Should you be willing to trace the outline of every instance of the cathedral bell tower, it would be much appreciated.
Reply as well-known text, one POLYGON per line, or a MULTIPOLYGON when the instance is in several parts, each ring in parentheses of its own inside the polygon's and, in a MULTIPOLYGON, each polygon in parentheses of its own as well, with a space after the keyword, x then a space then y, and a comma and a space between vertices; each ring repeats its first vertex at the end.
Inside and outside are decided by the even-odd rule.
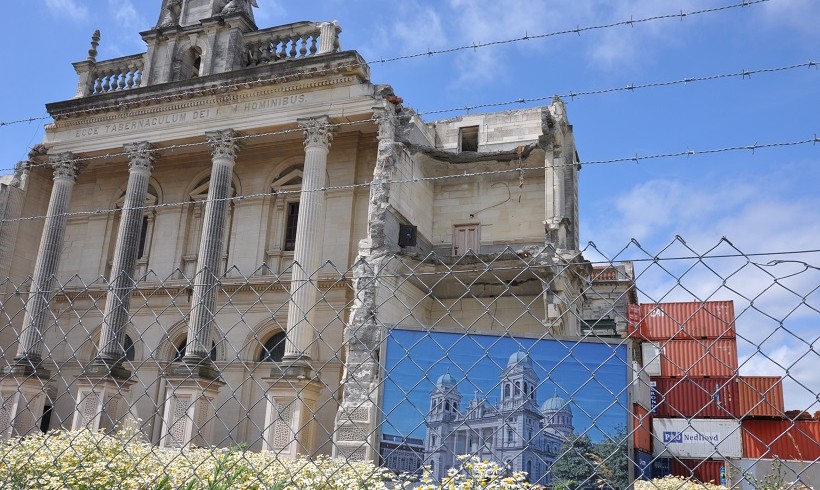
POLYGON ((258 30, 254 18, 253 8, 258 7, 257 0, 164 0, 157 24, 154 28, 141 34, 148 47, 144 71, 142 75, 143 85, 150 85, 187 80, 207 75, 231 72, 242 68, 245 55, 245 35, 258 30))

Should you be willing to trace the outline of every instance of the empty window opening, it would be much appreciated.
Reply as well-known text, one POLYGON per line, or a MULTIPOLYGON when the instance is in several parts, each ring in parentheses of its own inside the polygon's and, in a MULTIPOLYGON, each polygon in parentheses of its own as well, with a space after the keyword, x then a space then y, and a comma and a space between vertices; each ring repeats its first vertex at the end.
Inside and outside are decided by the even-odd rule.
POLYGON ((45 433, 49 430, 51 423, 51 419, 53 411, 53 406, 49 405, 45 405, 42 416, 40 420, 40 430, 45 433))
POLYGON ((199 77, 200 75, 201 64, 202 60, 201 61, 201 56, 195 56, 192 66, 192 72, 191 76, 192 78, 199 77))
POLYGON ((281 362, 285 353, 286 334, 284 332, 280 332, 270 337, 264 344, 258 360, 260 362, 281 362))
POLYGON ((145 249, 148 232, 149 220, 147 216, 143 216, 141 229, 140 234, 140 238, 138 251, 137 258, 143 258, 145 253, 145 249))
POLYGON ((470 126, 466 127, 459 128, 459 151, 464 152, 477 152, 479 143, 479 126, 470 126))
MULTIPOLYGON (((175 346, 175 354, 173 360, 175 362, 181 361, 184 357, 186 352, 187 344, 187 337, 175 346)), ((212 361, 216 361, 217 355, 215 342, 212 341, 212 346, 209 357, 212 361)))
POLYGON ((296 242, 299 207, 299 202, 288 203, 284 249, 286 251, 294 251, 296 242))

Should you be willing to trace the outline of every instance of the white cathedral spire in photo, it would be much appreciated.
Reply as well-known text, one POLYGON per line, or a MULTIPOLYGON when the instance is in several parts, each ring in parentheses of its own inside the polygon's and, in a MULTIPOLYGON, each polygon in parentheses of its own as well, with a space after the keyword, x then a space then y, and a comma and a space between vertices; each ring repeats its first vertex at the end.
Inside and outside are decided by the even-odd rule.
MULTIPOLYGON (((510 471, 527 471, 531 483, 547 484, 549 479, 547 470, 559 453, 566 437, 573 433, 572 414, 568 401, 555 396, 538 405, 538 390, 542 383, 534 368, 532 359, 526 352, 518 351, 509 357, 506 367, 501 371, 497 385, 500 392, 499 403, 493 404, 477 393, 462 412, 462 396, 458 389, 459 381, 448 371, 438 377, 430 396, 429 410, 425 418, 426 431, 423 463, 430 466, 433 478, 443 478, 448 468, 458 466, 458 455, 470 454, 485 459, 503 462, 510 471)), ((471 385, 468 378, 463 383, 471 385)))

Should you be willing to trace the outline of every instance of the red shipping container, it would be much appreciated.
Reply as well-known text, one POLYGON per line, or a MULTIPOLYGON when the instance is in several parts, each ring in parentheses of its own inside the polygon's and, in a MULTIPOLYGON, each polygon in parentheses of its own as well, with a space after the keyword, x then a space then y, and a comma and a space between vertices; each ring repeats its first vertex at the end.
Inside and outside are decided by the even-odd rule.
POLYGON ((699 460, 681 459, 671 458, 669 467, 671 475, 687 478, 693 478, 701 482, 719 484, 721 483, 721 468, 725 468, 725 461, 721 460, 699 460))
POLYGON ((727 338, 735 338, 735 322, 733 301, 708 301, 706 302, 671 303, 653 303, 640 305, 640 321, 637 335, 648 340, 688 339, 727 338))
POLYGON ((738 409, 737 402, 737 384, 733 378, 685 378, 654 378, 657 404, 655 408, 655 416, 659 417, 680 418, 737 418, 738 409))
POLYGON ((651 417, 648 411, 636 402, 633 406, 633 443, 635 449, 651 454, 652 450, 651 444, 652 442, 652 426, 651 417))
POLYGON ((820 458, 820 421, 804 420, 791 421, 787 420, 746 419, 742 421, 743 456, 747 458, 763 458, 770 459, 776 457, 783 460, 794 460, 813 461, 820 458))
POLYGON ((736 339, 706 339, 702 340, 674 340, 661 343, 661 377, 718 377, 729 378, 735 376, 738 368, 738 360, 736 339))
POLYGON ((785 412, 782 377, 740 376, 737 381, 738 389, 738 417, 783 417, 785 412))

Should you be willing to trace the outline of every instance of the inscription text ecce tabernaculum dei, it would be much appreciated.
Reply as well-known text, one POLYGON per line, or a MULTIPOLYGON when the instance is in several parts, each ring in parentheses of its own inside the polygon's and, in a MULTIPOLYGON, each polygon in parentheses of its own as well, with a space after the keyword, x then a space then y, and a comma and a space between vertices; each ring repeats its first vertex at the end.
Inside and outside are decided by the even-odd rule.
POLYGON ((163 115, 144 117, 128 121, 85 127, 75 130, 73 135, 75 139, 119 134, 124 132, 148 130, 152 128, 172 126, 207 120, 217 117, 226 116, 239 113, 245 114, 279 109, 291 106, 304 104, 307 100, 305 93, 286 96, 232 104, 219 107, 172 113, 163 115))

